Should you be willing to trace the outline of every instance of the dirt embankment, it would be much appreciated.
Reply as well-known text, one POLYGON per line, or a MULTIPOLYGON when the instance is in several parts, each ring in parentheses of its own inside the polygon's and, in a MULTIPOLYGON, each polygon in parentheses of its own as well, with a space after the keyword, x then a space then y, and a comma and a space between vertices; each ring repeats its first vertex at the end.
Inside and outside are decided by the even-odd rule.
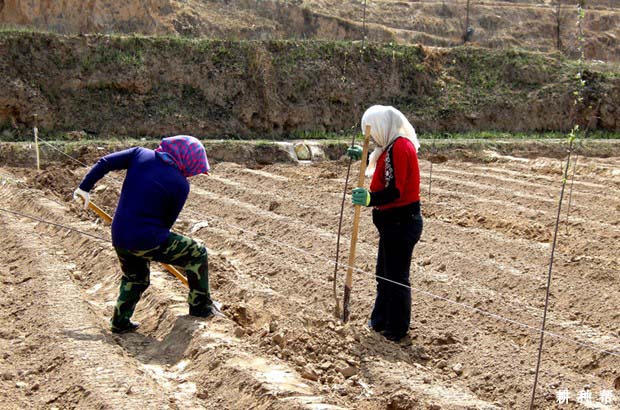
POLYGON ((518 131, 570 129, 575 120, 583 126, 590 121, 591 129, 619 130, 620 82, 617 73, 599 72, 594 68, 587 70, 584 106, 573 114, 576 66, 548 55, 513 51, 492 51, 470 47, 445 50, 393 45, 370 45, 363 51, 360 44, 324 42, 240 42, 159 38, 92 36, 67 37, 49 34, 4 32, 0 37, 0 122, 6 130, 32 127, 34 113, 38 115, 40 128, 47 132, 81 130, 100 135, 158 135, 186 133, 208 137, 243 136, 290 136, 303 131, 341 131, 355 126, 370 102, 395 105, 408 115, 419 131, 458 131, 488 129, 518 131))
MULTIPOLYGON (((38 28, 66 34, 109 33, 173 34, 182 36, 256 40, 301 38, 335 40, 360 40, 364 34, 363 16, 366 17, 366 37, 371 41, 397 41, 404 44, 422 44, 428 46, 453 46, 462 44, 469 14, 469 24, 476 30, 471 40, 480 46, 494 48, 518 47, 530 50, 554 51, 558 48, 569 55, 577 55, 576 0, 563 0, 559 11, 555 2, 540 0, 500 0, 470 3, 469 12, 465 0, 441 1, 437 0, 405 1, 378 0, 369 3, 334 0, 294 0, 290 1, 258 0, 160 0, 112 2, 97 0, 86 2, 76 0, 27 2, 12 0, 0 1, 0 23, 38 28)), ((620 61, 620 39, 617 34, 620 17, 620 8, 615 0, 588 0, 584 23, 587 58, 609 61, 620 61)))
MULTIPOLYGON (((469 24, 475 31, 470 41, 480 46, 492 48, 518 47, 527 50, 550 51, 559 50, 574 57, 578 56, 577 1, 563 1, 559 10, 556 1, 530 0, 469 2, 469 24)), ((463 0, 443 1, 422 0, 413 2, 399 1, 381 1, 369 3, 366 12, 366 19, 372 27, 380 27, 392 33, 396 40, 405 44, 422 44, 428 46, 450 47, 462 44, 467 24, 467 2, 463 0)), ((583 25, 586 48, 586 58, 613 61, 620 61, 620 39, 617 35, 620 18, 619 3, 608 0, 587 1, 583 25)), ((353 21, 362 21, 364 11, 361 2, 344 2, 336 0, 310 0, 305 3, 314 11, 353 21)))
MULTIPOLYGON (((359 39, 363 36, 363 27, 361 23, 320 11, 313 11, 313 6, 304 7, 298 2, 240 0, 222 1, 186 0, 182 1, 162 0, 107 2, 98 0, 86 2, 72 0, 60 2, 44 0, 37 5, 13 0, 0 1, 0 23, 18 26, 34 27, 63 34, 112 33, 159 35, 168 34, 195 37, 209 37, 233 39, 253 39, 314 38, 338 40, 359 39)), ((368 35, 375 40, 393 40, 395 36, 390 29, 377 25, 368 29, 368 35)))

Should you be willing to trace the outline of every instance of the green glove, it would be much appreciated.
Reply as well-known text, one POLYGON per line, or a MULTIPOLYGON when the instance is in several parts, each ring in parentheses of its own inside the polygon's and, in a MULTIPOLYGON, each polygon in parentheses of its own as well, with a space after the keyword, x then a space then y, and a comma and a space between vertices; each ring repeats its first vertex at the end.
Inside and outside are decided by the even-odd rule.
POLYGON ((354 145, 348 148, 347 147, 346 155, 350 157, 353 160, 360 160, 362 155, 363 151, 362 147, 358 145, 354 145))
POLYGON ((365 206, 368 207, 371 199, 371 196, 368 190, 364 188, 360 187, 352 189, 352 203, 355 205, 365 206))

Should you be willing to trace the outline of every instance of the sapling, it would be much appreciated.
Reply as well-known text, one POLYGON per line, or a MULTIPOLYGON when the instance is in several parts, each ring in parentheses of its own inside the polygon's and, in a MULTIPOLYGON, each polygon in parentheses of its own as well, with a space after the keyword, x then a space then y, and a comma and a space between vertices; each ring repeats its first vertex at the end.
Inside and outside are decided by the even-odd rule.
MULTIPOLYGON (((568 146, 568 151, 563 174, 556 218, 550 258, 548 270, 544 309, 540 332, 540 337, 535 376, 531 397, 530 410, 534 410, 534 404, 542 355, 547 314, 548 310, 549 300, 554 258, 561 215, 562 205, 570 167, 571 163, 571 156, 573 152, 575 141, 580 131, 579 125, 575 123, 567 138, 568 146)), ((576 122, 575 117, 576 110, 583 100, 583 91, 585 84, 583 77, 584 41, 582 25, 585 14, 583 4, 581 3, 577 6, 579 35, 580 61, 579 59, 578 89, 574 92, 575 98, 572 114, 573 122, 576 122)))
MULTIPOLYGON (((585 47, 585 36, 583 30, 583 23, 585 16, 585 12, 581 4, 577 7, 578 13, 578 36, 579 58, 579 70, 576 76, 577 84, 577 88, 574 92, 575 98, 574 102, 573 113, 582 105, 584 100, 583 93, 586 83, 584 78, 585 47)), ((573 164, 571 180, 566 218, 566 233, 569 234, 569 220, 572 201, 572 195, 578 158, 578 153, 573 164)), ((586 138, 591 124, 589 122, 585 130, 584 138, 586 138)))

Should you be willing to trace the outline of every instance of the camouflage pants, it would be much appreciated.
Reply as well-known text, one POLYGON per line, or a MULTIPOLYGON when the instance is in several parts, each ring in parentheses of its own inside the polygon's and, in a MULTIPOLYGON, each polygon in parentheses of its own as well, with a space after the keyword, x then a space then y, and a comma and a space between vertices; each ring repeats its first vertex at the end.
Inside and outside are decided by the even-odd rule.
POLYGON ((208 276, 208 261, 206 248, 201 244, 190 238, 171 232, 167 240, 157 248, 140 251, 133 251, 120 248, 115 248, 120 262, 123 275, 121 279, 120 290, 111 324, 116 327, 122 327, 128 323, 142 294, 148 287, 150 283, 150 261, 156 261, 184 268, 189 285, 188 304, 193 308, 201 309, 211 304, 208 276))

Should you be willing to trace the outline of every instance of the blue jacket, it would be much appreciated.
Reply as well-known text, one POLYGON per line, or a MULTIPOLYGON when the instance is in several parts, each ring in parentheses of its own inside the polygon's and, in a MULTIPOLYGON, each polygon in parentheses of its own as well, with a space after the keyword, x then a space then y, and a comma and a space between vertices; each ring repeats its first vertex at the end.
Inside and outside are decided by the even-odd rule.
POLYGON ((127 173, 122 188, 118 205, 112 222, 112 242, 115 247, 131 250, 144 250, 156 248, 167 240, 171 228, 183 207, 189 192, 189 183, 177 168, 164 162, 154 150, 137 147, 130 149, 110 154, 101 158, 86 175, 80 185, 80 189, 88 192, 104 175, 113 170, 127 169, 127 173))

